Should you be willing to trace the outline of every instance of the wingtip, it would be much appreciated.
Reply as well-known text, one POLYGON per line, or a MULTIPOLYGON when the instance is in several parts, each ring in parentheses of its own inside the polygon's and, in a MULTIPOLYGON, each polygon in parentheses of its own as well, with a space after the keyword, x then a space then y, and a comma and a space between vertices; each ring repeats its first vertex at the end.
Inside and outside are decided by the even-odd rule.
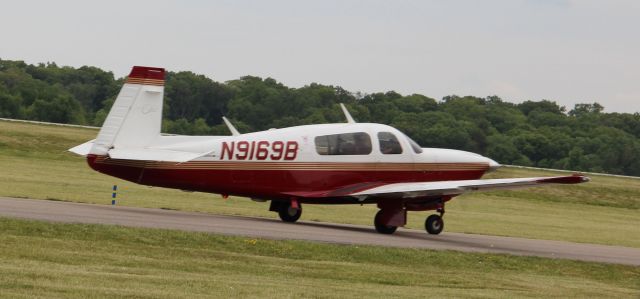
POLYGON ((575 184, 589 182, 591 178, 581 175, 573 174, 575 175, 568 176, 554 177, 544 178, 538 181, 538 182, 543 183, 547 183, 568 184, 575 184))
POLYGON ((591 181, 591 178, 584 175, 585 174, 579 173, 575 173, 571 176, 575 177, 579 177, 581 181, 581 183, 583 183, 591 181))

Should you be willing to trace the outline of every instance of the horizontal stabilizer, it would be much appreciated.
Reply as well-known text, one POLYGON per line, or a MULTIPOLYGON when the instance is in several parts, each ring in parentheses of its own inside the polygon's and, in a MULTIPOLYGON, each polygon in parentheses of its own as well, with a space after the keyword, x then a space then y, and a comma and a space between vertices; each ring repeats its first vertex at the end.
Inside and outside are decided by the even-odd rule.
POLYGON ((161 161, 183 163, 208 154, 209 153, 198 153, 179 151, 160 149, 112 149, 108 151, 109 157, 113 159, 139 160, 154 161, 161 161))
POLYGON ((69 151, 79 155, 84 156, 88 155, 94 143, 95 139, 93 140, 92 140, 74 147, 67 150, 69 151))

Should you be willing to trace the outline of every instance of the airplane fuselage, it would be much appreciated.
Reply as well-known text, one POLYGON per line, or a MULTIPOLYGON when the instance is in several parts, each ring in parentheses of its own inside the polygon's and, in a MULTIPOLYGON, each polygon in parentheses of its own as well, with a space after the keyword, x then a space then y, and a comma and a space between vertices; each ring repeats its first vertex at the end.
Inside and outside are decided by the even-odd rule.
MULTIPOLYGON (((401 132, 389 126, 379 124, 348 123, 311 125, 271 130, 235 136, 190 137, 184 136, 161 136, 153 143, 154 147, 169 150, 193 152, 208 152, 208 154, 185 163, 118 159, 112 159, 105 155, 87 155, 89 166, 97 171, 137 183, 146 185, 265 199, 288 200, 293 197, 299 198, 301 202, 314 202, 331 203, 331 198, 338 198, 349 193, 385 184, 403 182, 420 182, 477 179, 498 164, 492 160, 473 153, 455 150, 428 148, 420 148, 401 132)), ((349 203, 339 200, 334 203, 349 203)))

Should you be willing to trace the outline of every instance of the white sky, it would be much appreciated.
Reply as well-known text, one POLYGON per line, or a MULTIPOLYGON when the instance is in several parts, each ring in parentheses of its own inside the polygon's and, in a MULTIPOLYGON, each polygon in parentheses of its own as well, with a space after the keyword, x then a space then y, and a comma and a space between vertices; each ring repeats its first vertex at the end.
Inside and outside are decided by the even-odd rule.
POLYGON ((299 87, 313 82, 341 86, 350 91, 373 92, 394 90, 403 94, 419 93, 438 99, 450 94, 482 96, 497 95, 508 101, 551 99, 570 109, 577 102, 600 102, 611 112, 640 112, 640 1, 516 0, 492 1, 353 1, 349 0, 193 1, 0 1, 0 59, 24 60, 29 63, 53 61, 58 64, 75 66, 90 65, 113 71, 117 77, 126 76, 132 65, 161 66, 173 71, 187 70, 206 75, 216 81, 226 81, 246 75, 272 77, 288 86, 299 87))

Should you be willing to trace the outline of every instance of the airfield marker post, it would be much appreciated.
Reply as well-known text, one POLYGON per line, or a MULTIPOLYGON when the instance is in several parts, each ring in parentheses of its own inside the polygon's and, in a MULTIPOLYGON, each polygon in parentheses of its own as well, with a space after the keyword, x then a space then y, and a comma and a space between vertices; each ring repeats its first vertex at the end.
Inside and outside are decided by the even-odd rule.
POLYGON ((117 186, 117 185, 113 185, 112 199, 111 204, 114 205, 116 204, 117 186))

